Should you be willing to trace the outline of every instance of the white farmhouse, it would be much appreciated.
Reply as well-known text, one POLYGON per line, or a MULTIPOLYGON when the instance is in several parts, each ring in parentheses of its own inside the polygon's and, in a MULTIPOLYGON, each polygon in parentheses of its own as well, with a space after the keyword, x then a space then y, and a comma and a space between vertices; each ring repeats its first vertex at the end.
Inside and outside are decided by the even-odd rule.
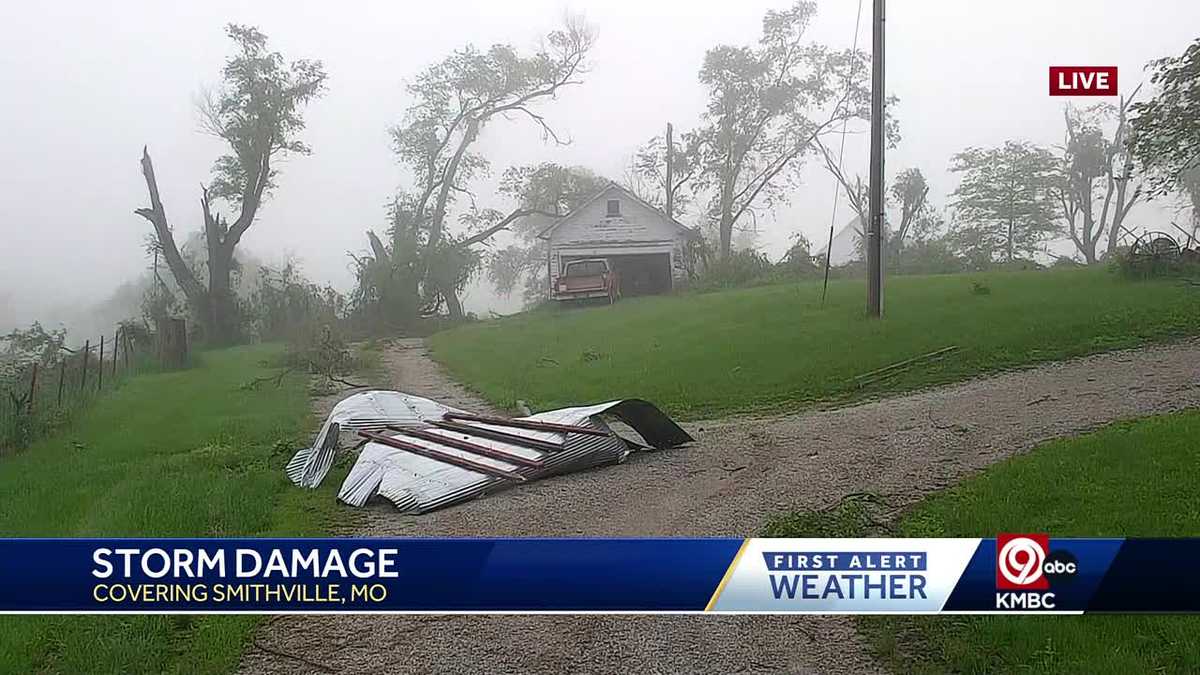
POLYGON ((625 296, 668 292, 686 276, 683 258, 685 242, 700 235, 615 183, 610 183, 585 201, 571 213, 557 220, 539 234, 539 238, 548 241, 547 265, 550 287, 554 288, 565 264, 571 260, 590 258, 606 258, 619 275, 621 292, 625 296))
MULTIPOLYGON (((829 264, 833 267, 838 267, 863 260, 863 247, 862 243, 864 230, 860 218, 855 216, 835 235, 832 241, 832 252, 829 256, 829 264)), ((830 247, 827 245, 818 252, 816 256, 825 256, 830 247)))

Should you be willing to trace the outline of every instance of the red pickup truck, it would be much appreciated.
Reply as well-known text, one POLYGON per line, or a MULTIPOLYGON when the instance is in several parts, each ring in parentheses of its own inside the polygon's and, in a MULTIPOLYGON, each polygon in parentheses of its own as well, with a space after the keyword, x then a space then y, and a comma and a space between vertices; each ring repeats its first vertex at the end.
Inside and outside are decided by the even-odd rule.
POLYGON ((619 281, 617 274, 611 267, 606 259, 596 258, 569 261, 552 290, 552 298, 559 301, 576 300, 594 298, 607 298, 610 305, 620 296, 619 281))

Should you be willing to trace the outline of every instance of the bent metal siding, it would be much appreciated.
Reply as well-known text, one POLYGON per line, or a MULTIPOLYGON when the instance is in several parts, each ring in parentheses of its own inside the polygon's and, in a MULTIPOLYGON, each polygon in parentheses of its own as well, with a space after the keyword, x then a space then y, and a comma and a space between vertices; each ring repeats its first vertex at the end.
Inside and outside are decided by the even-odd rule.
POLYGON ((316 488, 327 474, 337 452, 340 432, 349 428, 368 438, 337 495, 342 502, 360 507, 377 494, 389 499, 402 513, 423 513, 470 499, 523 482, 600 465, 618 463, 634 450, 650 447, 664 449, 690 442, 693 438, 650 403, 634 398, 590 406, 560 409, 511 420, 477 417, 425 398, 392 391, 372 391, 353 395, 336 405, 312 446, 296 452, 285 471, 294 484, 316 488), (615 418, 630 428, 619 433, 605 418, 615 418))

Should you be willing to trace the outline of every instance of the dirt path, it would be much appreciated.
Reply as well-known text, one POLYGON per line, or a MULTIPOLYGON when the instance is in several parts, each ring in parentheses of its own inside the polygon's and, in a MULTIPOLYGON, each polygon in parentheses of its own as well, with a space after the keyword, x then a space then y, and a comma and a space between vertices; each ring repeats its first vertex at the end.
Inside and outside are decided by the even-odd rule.
MULTIPOLYGON (((626 464, 539 482, 457 507, 420 517, 399 517, 382 505, 366 520, 362 535, 753 535, 769 515, 792 509, 824 507, 853 492, 872 489, 896 504, 906 504, 935 489, 947 486, 1008 455, 1021 452, 1046 439, 1083 432, 1115 420, 1200 406, 1200 340, 1095 356, 842 409, 783 416, 685 425, 699 441, 686 449, 635 455, 626 464)), ((876 668, 849 621, 840 617, 464 617, 440 618, 319 616, 279 618, 258 636, 262 645, 346 672, 550 673, 554 672, 691 673, 768 672, 876 672, 876 668)), ((399 344, 389 357, 398 389, 484 410, 487 406, 443 375, 418 343, 399 344)), ((303 672, 311 666, 252 647, 241 665, 249 672, 303 672)))

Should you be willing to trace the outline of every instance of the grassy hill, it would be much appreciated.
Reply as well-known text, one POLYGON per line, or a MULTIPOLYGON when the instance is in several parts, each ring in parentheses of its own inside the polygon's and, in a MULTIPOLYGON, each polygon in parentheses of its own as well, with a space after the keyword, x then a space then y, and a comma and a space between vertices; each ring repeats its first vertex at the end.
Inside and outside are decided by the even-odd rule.
POLYGON ((756 410, 790 408, 821 400, 840 400, 964 379, 976 374, 1200 333, 1200 291, 1171 281, 1132 282, 1100 269, 889 278, 886 283, 885 319, 875 322, 864 317, 865 289, 862 280, 832 281, 825 307, 820 306, 820 281, 698 294, 627 299, 611 307, 551 308, 437 333, 431 340, 434 355, 459 378, 499 405, 510 406, 519 398, 540 409, 627 397, 648 398, 684 419, 756 410), (853 376, 948 346, 959 350, 938 361, 915 367, 881 383, 859 389, 853 376))

